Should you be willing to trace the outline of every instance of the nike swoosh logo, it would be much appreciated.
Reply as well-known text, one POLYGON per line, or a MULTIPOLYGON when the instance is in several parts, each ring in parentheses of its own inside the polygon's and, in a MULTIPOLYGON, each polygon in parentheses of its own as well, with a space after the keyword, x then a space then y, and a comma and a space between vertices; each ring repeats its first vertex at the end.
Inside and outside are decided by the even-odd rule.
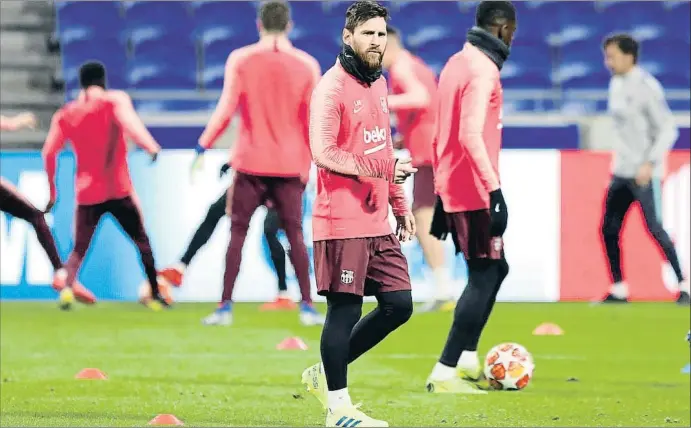
POLYGON ((363 107, 357 107, 353 109, 353 113, 355 114, 360 112, 361 110, 362 112, 363 107))
POLYGON ((495 210, 493 210, 497 213, 501 212, 500 211, 500 206, 498 203, 495 207, 495 210))

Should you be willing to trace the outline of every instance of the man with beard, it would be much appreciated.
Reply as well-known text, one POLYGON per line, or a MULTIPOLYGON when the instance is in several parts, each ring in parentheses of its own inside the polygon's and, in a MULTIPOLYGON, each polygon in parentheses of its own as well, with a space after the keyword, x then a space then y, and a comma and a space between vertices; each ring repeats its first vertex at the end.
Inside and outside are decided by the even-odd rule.
POLYGON ((236 110, 240 117, 239 134, 232 150, 232 158, 229 162, 235 172, 231 194, 227 195, 230 206, 231 235, 226 257, 223 294, 217 309, 203 320, 204 325, 228 325, 232 323, 232 296, 236 280, 239 275, 243 248, 252 216, 258 207, 270 200, 274 205, 290 245, 290 257, 301 292, 300 319, 303 324, 313 325, 321 324, 321 316, 312 305, 309 261, 302 230, 302 199, 311 164, 308 142, 308 119, 310 96, 321 74, 318 62, 307 53, 294 47, 287 36, 292 26, 288 4, 281 1, 270 1, 260 7, 258 23, 260 38, 258 42, 233 51, 227 60, 222 94, 215 111, 199 140, 195 165, 200 163, 202 153, 213 146, 228 126, 236 110))
POLYGON ((438 195, 431 231, 433 235, 443 240, 451 233, 457 253, 464 253, 468 267, 468 283, 456 306, 453 323, 444 349, 427 382, 427 391, 439 393, 485 393, 458 375, 457 367, 464 369, 467 377, 477 379, 481 371, 477 356, 478 341, 494 306, 499 289, 509 270, 504 254, 502 237, 507 227, 508 213, 500 185, 498 162, 502 135, 501 119, 503 98, 500 71, 508 56, 516 27, 516 11, 510 1, 482 1, 476 9, 476 25, 468 32, 467 41, 462 50, 451 57, 441 72, 439 84, 439 103, 434 144, 435 187, 438 195), (468 366, 474 367, 473 374, 468 376, 468 366), (462 353, 464 361, 459 363, 462 353))
POLYGON ((381 75, 381 64, 387 41, 387 9, 373 1, 358 1, 348 8, 342 36, 343 48, 336 63, 323 77, 314 91, 310 108, 310 144, 313 158, 318 168, 316 200, 314 204, 313 221, 315 277, 319 294, 326 297, 328 306, 326 320, 321 337, 321 362, 303 371, 302 382, 327 409, 326 426, 360 426, 379 427, 388 426, 387 422, 370 418, 353 405, 347 389, 347 369, 349 364, 371 349, 408 320, 413 308, 407 262, 401 251, 399 240, 405 241, 415 234, 415 222, 406 202, 401 184, 416 170, 409 160, 394 159, 390 130, 386 80, 381 75), (375 295, 379 306, 360 320, 364 295, 375 295), (393 234, 388 220, 389 202, 398 223, 397 236, 393 234))

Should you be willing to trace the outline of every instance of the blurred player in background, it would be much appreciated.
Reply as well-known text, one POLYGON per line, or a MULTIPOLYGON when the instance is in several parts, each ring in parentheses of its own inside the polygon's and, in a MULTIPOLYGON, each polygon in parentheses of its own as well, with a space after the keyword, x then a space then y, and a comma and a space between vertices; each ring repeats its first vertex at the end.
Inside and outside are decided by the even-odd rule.
POLYGON ((476 9, 476 25, 467 33, 467 41, 462 50, 451 57, 441 72, 439 86, 439 106, 434 155, 436 188, 438 195, 431 233, 443 240, 450 232, 457 251, 465 256, 468 268, 468 283, 456 306, 454 320, 441 357, 427 381, 427 388, 429 392, 482 393, 475 385, 461 378, 458 371, 467 379, 478 380, 482 372, 477 355, 478 341, 492 311, 500 286, 510 270, 504 254, 503 235, 507 226, 508 213, 500 185, 498 161, 502 140, 502 111, 503 99, 500 71, 509 54, 516 26, 516 14, 514 6, 509 1, 482 1, 476 9))
MULTIPOLYGON (((159 275, 173 286, 180 287, 183 281, 185 271, 199 250, 208 242, 221 219, 226 215, 228 194, 232 192, 232 183, 230 188, 214 203, 210 206, 204 219, 195 232, 186 250, 178 263, 162 270, 159 275)), ((280 222, 276 210, 269 207, 264 222, 264 235, 269 247, 272 261, 278 278, 278 295, 275 301, 262 305, 261 310, 287 310, 294 309, 296 305, 289 296, 287 291, 285 251, 277 236, 280 226, 280 222)), ((221 167, 220 176, 222 177, 228 173, 230 166, 226 163, 221 167)))
POLYGON ((613 175, 607 192, 602 227, 602 234, 609 263, 612 285, 603 302, 608 303, 626 303, 628 299, 628 286, 623 280, 620 251, 620 234, 624 218, 632 204, 636 201, 640 204, 648 230, 671 264, 679 284, 678 303, 689 305, 689 283, 684 277, 673 242, 661 224, 661 191, 660 182, 669 150, 674 146, 679 134, 672 114, 665 99, 664 90, 657 79, 638 65, 639 45, 629 34, 617 34, 605 39, 603 46, 606 66, 613 74, 609 88, 609 110, 614 120, 616 131, 619 136, 615 150, 613 175))
POLYGON ((310 95, 320 76, 319 63, 308 54, 294 47, 288 39, 288 33, 292 27, 289 5, 283 2, 271 1, 262 5, 259 14, 259 42, 233 51, 227 59, 223 91, 217 107, 199 141, 197 164, 205 150, 212 147, 230 123, 231 117, 237 110, 241 116, 239 136, 232 150, 231 164, 235 172, 232 195, 228 198, 231 205, 231 234, 226 259, 223 295, 218 308, 202 321, 208 325, 228 325, 232 323, 232 294, 240 268, 243 248, 252 215, 259 206, 270 200, 274 205, 291 247, 290 256, 301 291, 300 320, 305 325, 323 324, 323 318, 312 305, 309 262, 302 229, 302 196, 308 179, 311 162, 309 150, 308 121, 310 95))
POLYGON ((326 420, 326 426, 389 426, 386 422, 370 418, 353 405, 347 389, 347 366, 375 346, 410 318, 413 307, 407 261, 402 253, 399 240, 408 240, 415 232, 415 221, 408 208, 401 183, 415 171, 409 161, 395 160, 390 130, 386 80, 381 76, 382 57, 387 45, 386 22, 388 18, 387 9, 372 1, 358 1, 348 8, 342 36, 343 48, 337 62, 324 76, 315 90, 310 110, 310 142, 313 158, 318 168, 317 193, 313 211, 315 277, 319 294, 326 296, 328 307, 327 317, 321 336, 321 362, 303 371, 302 382, 328 410, 326 420), (366 294, 375 296, 379 305, 361 320, 363 298, 366 294), (398 224, 398 238, 393 234, 388 219, 390 203, 398 224))
MULTIPOLYGON (((36 207, 27 199, 19 193, 18 189, 8 181, 0 177, 0 211, 5 212, 14 217, 22 219, 30 223, 34 229, 38 240, 46 253, 55 271, 53 282, 53 287, 60 292, 64 288, 63 281, 66 274, 59 253, 43 212, 36 207)), ((33 129, 37 122, 34 114, 30 112, 25 112, 12 117, 0 116, 0 129, 4 131, 16 131, 24 128, 33 129)), ((83 303, 92 304, 97 300, 93 294, 79 283, 75 283, 73 289, 74 297, 83 303)))
POLYGON ((93 236, 102 216, 110 213, 133 241, 139 251, 146 275, 151 286, 152 299, 146 303, 152 309, 157 310, 167 305, 159 292, 154 258, 136 195, 131 180, 127 163, 127 136, 148 152, 155 162, 160 148, 137 115, 129 97, 125 92, 106 90, 106 70, 102 63, 90 62, 81 66, 79 73, 81 90, 77 98, 58 110, 54 115, 42 153, 50 187, 50 200, 45 212, 50 211, 56 201, 57 193, 55 179, 57 155, 69 139, 76 156, 76 206, 74 247, 66 264, 66 274, 62 287, 72 288, 93 236))
POLYGON ((434 71, 421 60, 404 48, 401 35, 395 28, 388 26, 387 31, 388 37, 387 46, 382 65, 389 73, 390 94, 388 100, 388 108, 397 115, 398 128, 402 137, 403 145, 411 154, 413 166, 419 170, 414 174, 413 208, 417 229, 416 235, 424 254, 426 262, 432 273, 434 289, 429 301, 422 308, 423 312, 438 310, 451 311, 455 305, 450 287, 449 273, 444 264, 444 244, 429 234, 435 203, 434 178, 432 160, 432 144, 437 104, 436 96, 437 84, 434 71))

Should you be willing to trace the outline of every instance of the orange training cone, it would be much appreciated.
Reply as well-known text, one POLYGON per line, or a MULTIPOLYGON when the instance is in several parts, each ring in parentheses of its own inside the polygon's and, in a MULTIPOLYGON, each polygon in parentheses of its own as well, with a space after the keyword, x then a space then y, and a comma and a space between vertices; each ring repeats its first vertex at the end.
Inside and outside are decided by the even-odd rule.
POLYGON ((174 415, 172 414, 161 414, 158 415, 150 421, 149 420, 149 425, 162 426, 182 426, 185 424, 174 415))
POLYGON ((535 328, 532 335, 541 336, 560 336, 564 334, 564 332, 557 324, 551 323, 544 323, 535 328))
POLYGON ((275 346, 277 350, 307 350, 308 348, 304 341, 298 337, 288 337, 275 346))
POLYGON ((78 373, 75 377, 77 379, 101 380, 106 380, 108 379, 105 373, 98 369, 94 368, 85 368, 78 373))

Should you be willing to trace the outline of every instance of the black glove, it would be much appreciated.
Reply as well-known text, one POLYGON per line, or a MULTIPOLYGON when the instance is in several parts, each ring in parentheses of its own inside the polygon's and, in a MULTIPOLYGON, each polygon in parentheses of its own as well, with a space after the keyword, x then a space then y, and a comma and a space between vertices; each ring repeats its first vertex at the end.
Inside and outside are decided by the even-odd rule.
POLYGON ((490 231, 491 237, 502 237, 507 228, 508 216, 508 210, 501 189, 498 189, 489 193, 490 199, 490 231))
POLYGON ((430 234, 440 240, 444 241, 448 235, 449 229, 441 198, 437 194, 434 210, 432 221, 431 223, 430 234))
POLYGON ((150 155, 151 162, 152 164, 156 162, 158 158, 159 152, 155 152, 150 155))
POLYGON ((219 172, 219 178, 222 178, 230 169, 230 165, 227 163, 226 163, 222 165, 219 172))

